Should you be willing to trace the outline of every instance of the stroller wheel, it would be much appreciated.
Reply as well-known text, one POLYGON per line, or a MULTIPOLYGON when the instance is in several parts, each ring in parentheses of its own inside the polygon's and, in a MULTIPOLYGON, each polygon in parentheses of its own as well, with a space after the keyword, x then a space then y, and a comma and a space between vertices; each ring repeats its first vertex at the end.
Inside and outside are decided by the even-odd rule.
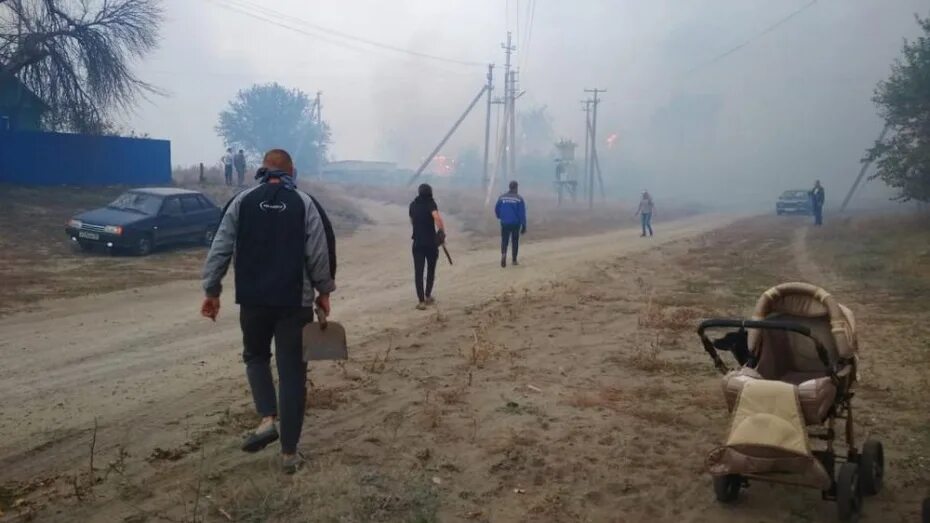
POLYGON ((743 481, 741 476, 734 474, 728 474, 730 475, 716 476, 713 477, 714 490, 717 501, 721 503, 733 503, 737 499, 743 481))
POLYGON ((862 503, 862 496, 859 481, 859 468, 857 464, 852 462, 845 462, 840 468, 836 488, 837 493, 836 498, 838 509, 838 513, 840 521, 852 521, 860 514, 862 503))
POLYGON ((863 495, 870 496, 878 494, 882 487, 884 468, 883 448, 881 442, 874 440, 869 440, 865 442, 859 461, 860 475, 860 484, 863 495))

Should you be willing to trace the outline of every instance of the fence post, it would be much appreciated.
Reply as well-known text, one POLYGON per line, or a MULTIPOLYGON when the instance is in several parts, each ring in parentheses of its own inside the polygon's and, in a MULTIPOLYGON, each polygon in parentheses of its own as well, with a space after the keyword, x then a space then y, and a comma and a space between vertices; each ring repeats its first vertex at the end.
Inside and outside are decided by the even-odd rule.
POLYGON ((204 174, 204 166, 202 162, 199 165, 199 182, 202 187, 205 183, 204 174))

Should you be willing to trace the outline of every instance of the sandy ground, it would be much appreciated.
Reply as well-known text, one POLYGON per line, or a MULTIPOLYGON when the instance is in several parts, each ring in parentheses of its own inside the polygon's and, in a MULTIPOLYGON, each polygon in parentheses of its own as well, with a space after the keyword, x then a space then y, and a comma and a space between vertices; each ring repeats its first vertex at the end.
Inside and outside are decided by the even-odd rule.
MULTIPOLYGON (((183 281, 164 285, 45 303, 40 311, 0 319, 0 397, 5 398, 0 407, 0 480, 18 479, 68 457, 61 450, 72 445, 82 448, 95 416, 102 431, 139 431, 157 442, 159 426, 192 413, 224 408, 230 400, 214 382, 239 379, 237 311, 229 295, 219 321, 214 325, 197 316, 201 294, 197 281, 183 281)), ((334 319, 345 322, 354 345, 386 330, 405 328, 425 315, 414 308, 410 261, 406 246, 409 233, 405 208, 365 201, 365 210, 379 225, 364 229, 340 245, 339 292, 333 297, 334 319)), ((699 221, 663 224, 662 240, 642 241, 633 230, 524 245, 522 266, 504 272, 497 267, 499 256, 493 248, 476 248, 456 253, 455 222, 450 223, 455 266, 441 265, 437 291, 443 309, 459 309, 484 303, 508 289, 520 290, 541 283, 565 278, 587 262, 707 231, 728 221, 723 217, 706 217, 699 221)))
MULTIPOLYGON (((0 501, 12 517, 57 521, 832 521, 833 505, 819 501, 819 493, 756 484, 740 505, 724 508, 714 504, 702 460, 726 432, 727 418, 714 371, 692 336, 699 317, 746 314, 761 291, 780 280, 805 279, 850 292, 855 288, 817 265, 808 254, 806 229, 793 222, 759 220, 730 225, 737 217, 714 215, 656 225, 657 238, 642 240, 634 230, 526 243, 520 267, 500 270, 495 247, 457 240, 455 222, 450 237, 456 266, 440 265, 437 309, 415 311, 406 243, 408 227, 404 208, 364 202, 365 210, 376 222, 340 245, 340 287, 333 316, 348 326, 353 358, 346 365, 320 364, 311 372, 310 412, 301 449, 312 459, 308 470, 290 479, 277 474, 273 450, 253 457, 236 451, 241 432, 253 423, 240 362, 235 307, 229 302, 215 325, 196 316, 201 292, 192 281, 42 304, 41 311, 0 318, 0 485, 0 501)), ((916 341, 908 338, 884 358, 863 363, 868 376, 897 376, 895 390, 871 383, 861 392, 866 405, 861 431, 885 437, 894 476, 886 493, 866 504, 868 520, 903 521, 916 516, 921 487, 930 477, 920 398, 928 399, 926 377, 906 369, 898 356, 916 341)), ((842 298, 869 325, 869 313, 881 306, 842 298)), ((888 328, 863 334, 863 346, 880 346, 888 328)))

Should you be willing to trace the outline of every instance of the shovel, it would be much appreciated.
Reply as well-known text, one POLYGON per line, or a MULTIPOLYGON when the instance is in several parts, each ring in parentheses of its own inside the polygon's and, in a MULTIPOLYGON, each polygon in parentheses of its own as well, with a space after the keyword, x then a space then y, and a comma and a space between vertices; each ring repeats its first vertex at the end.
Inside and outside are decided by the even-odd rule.
POLYGON ((325 312, 319 308, 315 309, 318 321, 309 323, 303 328, 302 335, 303 358, 305 362, 314 361, 339 360, 348 360, 346 331, 343 326, 337 322, 329 322, 325 312))

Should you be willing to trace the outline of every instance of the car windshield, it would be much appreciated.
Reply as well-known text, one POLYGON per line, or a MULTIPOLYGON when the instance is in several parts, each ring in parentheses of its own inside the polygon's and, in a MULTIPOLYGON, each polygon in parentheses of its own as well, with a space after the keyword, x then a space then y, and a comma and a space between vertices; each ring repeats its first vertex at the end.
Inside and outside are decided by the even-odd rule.
POLYGON ((121 195, 107 207, 150 215, 156 215, 161 207, 162 198, 154 195, 136 192, 126 192, 121 195))
POLYGON ((807 198, 808 194, 807 191, 797 190, 790 191, 785 191, 782 195, 783 198, 792 199, 800 199, 807 198))

